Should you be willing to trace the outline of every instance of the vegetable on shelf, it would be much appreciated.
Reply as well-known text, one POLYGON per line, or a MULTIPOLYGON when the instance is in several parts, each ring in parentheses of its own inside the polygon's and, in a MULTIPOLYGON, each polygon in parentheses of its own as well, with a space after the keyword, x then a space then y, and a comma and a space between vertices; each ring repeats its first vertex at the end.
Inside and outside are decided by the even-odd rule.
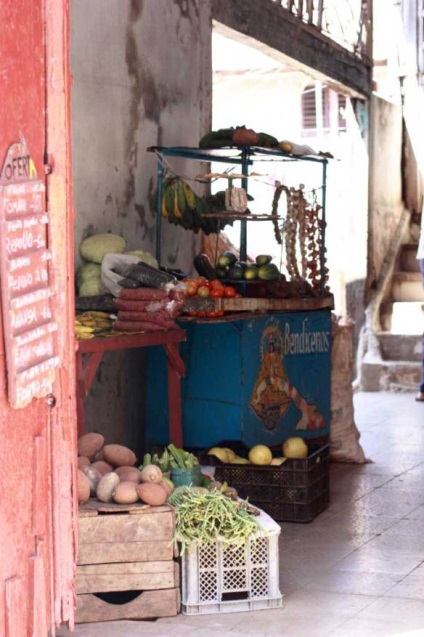
POLYGON ((197 487, 179 487, 168 497, 168 503, 176 509, 176 529, 174 537, 174 542, 181 545, 180 555, 184 553, 186 546, 192 542, 203 543, 212 543, 218 540, 229 544, 242 545, 250 538, 261 531, 258 521, 248 511, 248 501, 233 501, 219 490, 215 489, 209 490, 197 487))

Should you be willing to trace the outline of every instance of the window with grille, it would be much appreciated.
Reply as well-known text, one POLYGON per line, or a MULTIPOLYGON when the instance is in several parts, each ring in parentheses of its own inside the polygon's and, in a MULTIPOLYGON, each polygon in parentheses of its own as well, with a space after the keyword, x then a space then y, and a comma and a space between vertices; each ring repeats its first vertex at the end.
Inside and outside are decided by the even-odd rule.
POLYGON ((336 133, 346 130, 346 97, 319 83, 307 86, 302 95, 302 123, 303 135, 308 136, 319 134, 327 134, 331 132, 336 133))

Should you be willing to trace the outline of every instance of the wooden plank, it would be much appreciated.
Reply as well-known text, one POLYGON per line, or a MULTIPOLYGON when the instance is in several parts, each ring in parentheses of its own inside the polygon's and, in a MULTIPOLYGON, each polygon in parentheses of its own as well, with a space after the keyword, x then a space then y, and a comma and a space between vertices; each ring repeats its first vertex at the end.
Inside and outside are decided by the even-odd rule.
POLYGON ((302 298, 288 298, 282 299, 269 297, 265 298, 244 297, 242 298, 211 298, 191 297, 186 300, 183 311, 210 311, 223 310, 229 312, 248 312, 256 311, 260 312, 273 311, 310 311, 334 307, 334 297, 330 294, 322 297, 302 298))
POLYGON ((90 498, 90 500, 79 507, 80 514, 84 512, 92 511, 96 513, 128 513, 133 511, 136 512, 143 512, 151 506, 139 502, 132 504, 118 504, 113 502, 109 503, 103 503, 94 498, 90 498))
POLYGON ((138 562, 172 560, 174 556, 174 545, 168 540, 164 541, 114 543, 114 542, 83 544, 79 543, 77 565, 90 564, 95 564, 140 561, 138 562))
POLYGON ((82 510, 80 507, 79 509, 79 513, 78 511, 79 517, 94 517, 98 515, 98 512, 94 510, 82 510))
POLYGON ((77 566, 76 583, 76 594, 97 593, 102 592, 142 590, 155 590, 175 587, 179 581, 179 566, 177 562, 171 561, 161 562, 141 562, 77 566))
POLYGON ((130 619, 136 620, 143 619, 154 619, 164 617, 171 617, 177 615, 180 611, 180 588, 171 588, 155 591, 144 591, 136 598, 129 602, 121 604, 115 604, 109 603, 92 594, 87 594, 77 595, 76 600, 76 622, 81 623, 130 619))
POLYGON ((174 533, 174 526, 173 515, 171 510, 160 512, 150 512, 146 515, 124 515, 120 514, 98 515, 95 517, 79 518, 79 541, 80 545, 88 543, 119 542, 123 543, 127 542, 158 541, 172 540, 174 533))
MULTIPOLYGON (((79 506, 79 514, 81 516, 88 512, 101 513, 125 513, 136 514, 141 513, 145 514, 150 512, 151 508, 149 505, 139 502, 132 504, 105 503, 101 502, 95 498, 90 498, 89 501, 79 506)), ((171 507, 167 505, 165 505, 158 507, 153 507, 152 512, 157 513, 167 511, 172 511, 171 507)))

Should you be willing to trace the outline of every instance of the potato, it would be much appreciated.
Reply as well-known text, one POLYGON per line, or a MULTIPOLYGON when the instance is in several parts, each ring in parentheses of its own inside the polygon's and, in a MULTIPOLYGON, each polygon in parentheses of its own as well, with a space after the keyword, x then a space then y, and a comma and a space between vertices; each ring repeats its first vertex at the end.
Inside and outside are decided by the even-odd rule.
POLYGON ((136 457, 133 451, 127 447, 122 445, 116 444, 108 444, 103 447, 103 459, 110 464, 115 467, 124 466, 133 466, 136 462, 136 457))
POLYGON ((88 479, 90 484, 90 495, 95 496, 98 484, 102 476, 102 474, 99 470, 95 468, 90 465, 90 466, 82 468, 82 471, 88 479))
POLYGON ((84 434, 79 438, 77 443, 78 449, 78 455, 88 457, 92 462, 96 455, 102 448, 104 444, 104 436, 101 434, 93 432, 88 433, 84 434))
POLYGON ((112 495, 113 499, 116 503, 123 504, 131 504, 136 502, 139 500, 139 496, 137 490, 138 485, 131 481, 123 481, 118 484, 115 488, 112 495))
POLYGON ((78 456, 78 461, 77 459, 78 467, 79 469, 83 469, 85 467, 90 465, 90 459, 85 456, 78 456))
POLYGON ((149 464, 142 469, 140 473, 140 482, 158 482, 162 480, 163 475, 161 470, 159 466, 151 464, 149 464))
POLYGON ((90 465, 100 471, 102 475, 109 473, 113 471, 113 466, 108 463, 102 460, 96 460, 90 465))
POLYGON ((169 480, 165 478, 160 481, 157 484, 163 488, 164 488, 168 496, 173 492, 174 488, 174 487, 173 483, 169 480))
POLYGON ((141 474, 140 470, 136 467, 132 466, 120 466, 115 469, 115 471, 118 475, 121 481, 132 481, 138 484, 141 479, 141 474))
POLYGON ((159 506, 164 504, 168 498, 168 494, 165 488, 160 484, 152 482, 146 482, 136 485, 138 495, 143 502, 152 506, 159 506))
POLYGON ((78 503, 83 504, 89 500, 90 496, 90 483, 88 478, 79 468, 77 471, 77 481, 78 503))
POLYGON ((97 486, 96 493, 97 498, 102 502, 113 502, 113 493, 120 480, 119 476, 114 472, 110 472, 103 475, 100 480, 97 486))

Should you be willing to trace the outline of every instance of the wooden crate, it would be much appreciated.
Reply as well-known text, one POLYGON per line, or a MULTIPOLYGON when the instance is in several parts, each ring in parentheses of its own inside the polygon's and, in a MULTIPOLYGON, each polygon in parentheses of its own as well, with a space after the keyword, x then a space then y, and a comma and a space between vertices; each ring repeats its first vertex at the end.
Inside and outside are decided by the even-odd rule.
POLYGON ((122 619, 150 619, 177 615, 180 610, 180 578, 179 567, 172 542, 175 526, 174 515, 171 506, 148 507, 139 503, 131 506, 104 504, 91 500, 79 509, 79 541, 77 562, 76 589, 77 596, 76 623, 117 620, 122 619))
POLYGON ((104 621, 112 621, 126 619, 130 620, 153 619, 163 617, 171 617, 177 615, 180 611, 181 600, 179 588, 172 588, 163 590, 141 592, 135 599, 124 604, 115 604, 107 602, 93 594, 87 594, 77 595, 76 612, 76 623, 84 623, 104 621))

